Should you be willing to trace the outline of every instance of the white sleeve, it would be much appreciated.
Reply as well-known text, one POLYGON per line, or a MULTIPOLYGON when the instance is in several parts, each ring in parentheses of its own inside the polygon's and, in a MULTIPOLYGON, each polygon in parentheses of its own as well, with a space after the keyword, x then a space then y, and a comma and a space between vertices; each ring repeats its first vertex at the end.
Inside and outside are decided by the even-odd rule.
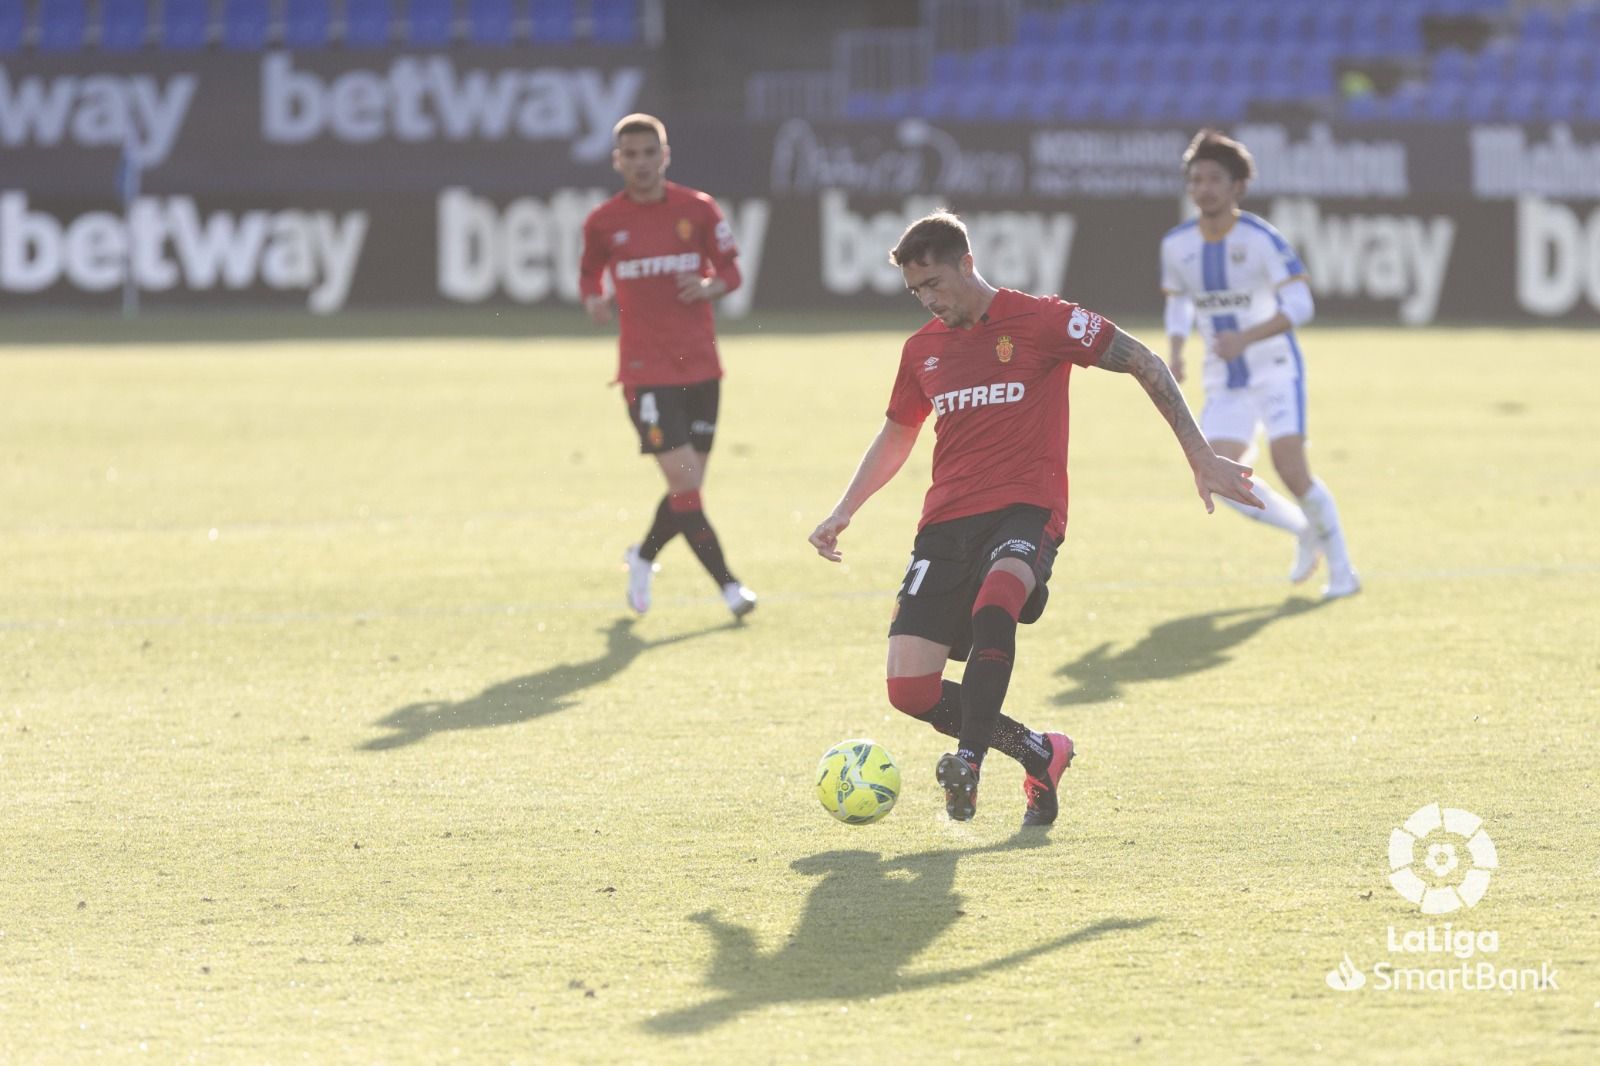
POLYGON ((1171 294, 1184 292, 1186 288, 1182 275, 1178 268, 1176 250, 1170 240, 1163 240, 1161 247, 1161 286, 1164 292, 1171 294))
POLYGON ((1166 297, 1164 318, 1167 336, 1178 336, 1187 337, 1193 329, 1195 314, 1194 302, 1189 296, 1181 294, 1170 294, 1166 297))
POLYGON ((1314 317, 1314 303, 1312 293, 1307 280, 1302 277, 1297 277, 1282 285, 1277 292, 1280 309, 1295 327, 1303 326, 1314 317))

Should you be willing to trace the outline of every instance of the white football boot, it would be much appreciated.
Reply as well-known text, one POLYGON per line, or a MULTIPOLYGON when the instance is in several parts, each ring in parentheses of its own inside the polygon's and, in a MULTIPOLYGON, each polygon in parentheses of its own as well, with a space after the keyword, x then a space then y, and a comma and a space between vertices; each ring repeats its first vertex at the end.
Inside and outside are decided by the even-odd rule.
POLYGON ((661 567, 653 561, 643 559, 639 553, 639 544, 628 547, 623 559, 628 569, 627 603, 638 614, 645 614, 651 606, 651 589, 653 576, 661 567))
POLYGON ((1323 554, 1323 546, 1321 540, 1313 529, 1308 526, 1297 537, 1297 548, 1291 569, 1288 576, 1290 581, 1295 584, 1302 584, 1314 573, 1323 554))
POLYGON ((1321 591, 1323 599, 1328 600, 1352 596, 1360 592, 1362 587, 1358 574, 1352 569, 1347 569, 1340 572, 1331 574, 1328 582, 1321 591))
POLYGON ((721 592, 725 603, 735 618, 743 618, 755 609, 757 602, 757 597, 755 593, 739 582, 735 581, 722 586, 721 592))

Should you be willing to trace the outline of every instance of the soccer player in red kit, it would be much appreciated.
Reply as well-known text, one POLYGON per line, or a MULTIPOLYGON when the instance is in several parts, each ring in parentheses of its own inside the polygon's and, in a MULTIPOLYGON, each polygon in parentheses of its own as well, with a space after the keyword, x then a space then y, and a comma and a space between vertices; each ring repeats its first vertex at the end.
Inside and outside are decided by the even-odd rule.
POLYGON ((891 254, 909 290, 935 318, 905 343, 884 423, 836 507, 808 538, 822 557, 839 561, 838 539, 858 509, 902 468, 930 411, 936 415, 932 481, 889 631, 887 681, 890 704, 956 739, 957 751, 941 756, 936 769, 950 818, 964 822, 974 815, 981 763, 991 745, 1024 766, 1025 825, 1051 825, 1058 815, 1058 781, 1075 755, 1072 740, 1062 733, 1039 733, 1000 712, 1012 672, 1017 625, 1035 622, 1046 608, 1048 578, 1067 522, 1068 382, 1074 364, 1131 374, 1138 380, 1177 436, 1208 512, 1213 511, 1213 493, 1256 507, 1247 467, 1215 454, 1199 430, 1166 363, 1107 319, 1053 296, 1039 297, 990 286, 976 270, 965 226, 954 214, 938 212, 910 225, 891 254), (968 661, 960 684, 941 677, 946 659, 968 661))
POLYGON ((757 597, 729 571, 718 537, 705 516, 701 493, 716 426, 722 370, 717 352, 711 302, 741 284, 732 232, 712 196, 664 179, 670 156, 664 125, 654 116, 632 113, 614 126, 613 166, 623 178, 624 190, 594 209, 585 221, 579 288, 587 311, 596 325, 610 325, 614 309, 620 332, 618 378, 644 454, 655 456, 668 486, 643 541, 627 549, 628 603, 639 613, 648 611, 656 556, 675 534, 682 533, 736 618, 753 611, 757 597), (616 300, 604 292, 602 279, 609 269, 616 300))

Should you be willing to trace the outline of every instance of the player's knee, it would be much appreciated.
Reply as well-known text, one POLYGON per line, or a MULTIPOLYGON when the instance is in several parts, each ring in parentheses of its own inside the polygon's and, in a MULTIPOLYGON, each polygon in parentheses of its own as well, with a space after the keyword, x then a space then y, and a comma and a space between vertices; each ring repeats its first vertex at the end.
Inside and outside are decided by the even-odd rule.
POLYGON ((913 717, 923 717, 937 706, 942 696, 943 680, 940 672, 916 677, 888 677, 887 684, 889 701, 896 709, 913 717))
POLYGON ((668 493, 668 509, 678 514, 703 510, 703 504, 698 488, 685 491, 668 493))
POLYGON ((998 606, 1015 624, 1029 596, 1029 589, 1022 579, 1007 570, 992 569, 985 578, 974 601, 972 612, 975 619, 986 608, 998 606))

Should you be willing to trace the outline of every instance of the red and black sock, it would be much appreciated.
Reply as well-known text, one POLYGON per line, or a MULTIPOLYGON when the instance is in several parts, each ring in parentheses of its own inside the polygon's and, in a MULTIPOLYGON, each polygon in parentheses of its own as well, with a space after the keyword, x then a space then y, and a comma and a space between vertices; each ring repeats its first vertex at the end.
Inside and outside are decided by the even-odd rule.
POLYGON ((962 684, 963 713, 957 753, 974 765, 980 765, 991 743, 1012 672, 1018 615, 1027 598, 1027 591, 1020 579, 1005 571, 991 571, 985 579, 975 600, 972 617, 973 642, 962 684))
POLYGON ((679 531, 677 517, 670 507, 670 495, 664 495, 659 504, 652 524, 639 548, 639 556, 646 561, 653 561, 662 549, 679 531))
MULTIPOLYGON (((929 724, 939 733, 954 738, 960 735, 963 711, 962 686, 957 682, 945 680, 938 673, 923 676, 888 678, 890 704, 903 712, 929 724)), ((1028 773, 1041 777, 1047 770, 1051 753, 1045 737, 1002 713, 997 716, 990 745, 1020 763, 1028 773)))
POLYGON ((697 558, 720 588, 736 580, 727 567, 717 535, 706 518, 699 491, 669 494, 668 505, 676 519, 678 529, 688 541, 697 558))

